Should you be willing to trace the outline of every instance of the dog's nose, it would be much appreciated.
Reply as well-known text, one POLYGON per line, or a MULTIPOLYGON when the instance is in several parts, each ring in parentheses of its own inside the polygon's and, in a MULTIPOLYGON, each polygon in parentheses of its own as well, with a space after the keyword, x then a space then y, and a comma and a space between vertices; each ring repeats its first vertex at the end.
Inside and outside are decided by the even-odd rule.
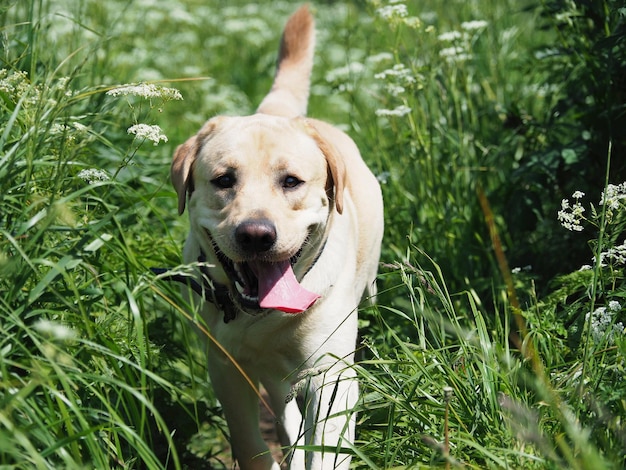
POLYGON ((235 234, 235 238, 237 242, 244 251, 257 253, 267 251, 275 244, 277 236, 275 227, 273 223, 266 219, 244 221, 236 229, 235 234))

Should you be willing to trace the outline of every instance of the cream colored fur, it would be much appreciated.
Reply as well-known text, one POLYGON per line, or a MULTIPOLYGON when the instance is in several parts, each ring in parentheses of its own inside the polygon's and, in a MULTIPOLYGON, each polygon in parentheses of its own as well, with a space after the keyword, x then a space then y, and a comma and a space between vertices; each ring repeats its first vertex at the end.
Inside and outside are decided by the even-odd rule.
MULTIPOLYGON (((241 246, 235 234, 243 222, 261 220, 275 228, 276 242, 263 255, 264 259, 279 261, 298 258, 292 268, 301 286, 321 296, 307 311, 292 315, 275 310, 255 311, 239 307, 236 319, 224 324, 223 315, 213 304, 203 303, 201 312, 214 338, 224 347, 254 384, 262 383, 269 394, 289 465, 293 469, 349 468, 350 455, 337 451, 354 440, 354 406, 358 398, 358 387, 352 367, 357 336, 357 308, 363 297, 373 298, 383 229, 383 207, 379 184, 364 163, 354 142, 343 132, 329 124, 305 117, 315 39, 313 18, 305 5, 290 18, 284 30, 274 84, 254 115, 239 117, 217 117, 208 121, 199 132, 176 150, 172 167, 172 180, 179 197, 179 213, 188 208, 191 229, 184 248, 185 262, 196 262, 202 251, 206 256, 212 281, 226 285, 237 299, 231 276, 220 262, 216 249, 235 263, 245 263, 250 255, 241 246), (296 400, 284 401, 298 381, 304 383, 300 410, 296 400), (300 446, 320 446, 313 452, 300 446)), ((258 430, 259 420, 258 395, 231 360, 216 347, 209 347, 209 374, 229 426, 234 454, 241 469, 278 469, 258 430)))

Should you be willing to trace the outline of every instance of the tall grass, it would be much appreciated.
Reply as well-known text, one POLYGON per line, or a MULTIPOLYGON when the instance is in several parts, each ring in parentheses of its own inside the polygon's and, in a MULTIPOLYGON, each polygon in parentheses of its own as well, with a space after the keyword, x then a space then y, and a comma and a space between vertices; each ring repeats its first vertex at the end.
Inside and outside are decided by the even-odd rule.
MULTIPOLYGON (((624 105, 619 79, 623 66, 623 11, 616 2, 555 2, 536 5, 509 1, 425 2, 325 2, 314 5, 319 32, 310 113, 347 129, 382 183, 387 211, 378 307, 363 309, 357 369, 361 381, 358 438, 351 448, 355 467, 616 468, 625 465, 624 308, 624 210, 623 137, 618 132, 624 105), (612 79, 598 83, 593 76, 605 71, 612 79), (589 28, 588 17, 603 28, 589 28)), ((178 266, 187 223, 178 217, 167 174, 172 151, 214 113, 250 113, 270 86, 280 28, 298 2, 245 3, 186 0, 141 2, 53 1, 12 1, 1 7, 0 141, 0 465, 15 468, 210 468, 229 465, 227 433, 205 372, 203 349, 191 331, 179 293, 150 274, 150 266, 178 266)))
POLYGON ((158 300, 147 277, 149 265, 177 259, 177 247, 165 222, 170 191, 160 173, 170 160, 166 152, 153 153, 141 136, 127 136, 125 129, 148 116, 161 102, 126 101, 105 94, 111 85, 107 58, 93 57, 110 38, 97 36, 86 22, 94 19, 81 10, 68 17, 51 5, 38 2, 18 2, 3 14, 5 41, 1 96, 2 126, 0 168, 0 246, 0 311, 2 332, 0 458, 1 465, 43 468, 180 467, 183 449, 174 446, 173 432, 161 414, 170 400, 176 402, 177 413, 197 423, 203 402, 190 399, 196 379, 189 381, 190 366, 176 363, 163 347, 174 340, 159 344, 159 335, 150 334, 151 322, 166 322, 164 303, 158 300), (70 30, 57 31, 60 46, 56 52, 44 46, 59 26, 64 21, 70 30), (161 315, 148 315, 158 307, 161 315))

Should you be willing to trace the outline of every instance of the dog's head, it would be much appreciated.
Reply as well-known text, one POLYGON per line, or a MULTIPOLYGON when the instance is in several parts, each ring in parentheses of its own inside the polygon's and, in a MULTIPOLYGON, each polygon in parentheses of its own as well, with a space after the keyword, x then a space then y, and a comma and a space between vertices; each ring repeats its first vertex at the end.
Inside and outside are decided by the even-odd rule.
POLYGON ((289 118, 257 114, 245 117, 218 117, 206 122, 201 131, 176 149, 171 171, 172 181, 178 195, 178 209, 181 214, 188 205, 192 232, 209 259, 218 268, 210 271, 214 281, 227 285, 240 306, 247 309, 274 308, 288 312, 304 311, 319 296, 302 288, 296 279, 294 272, 303 277, 323 248, 328 220, 334 210, 342 212, 345 171, 343 161, 331 144, 322 139, 313 126, 304 118, 289 118))

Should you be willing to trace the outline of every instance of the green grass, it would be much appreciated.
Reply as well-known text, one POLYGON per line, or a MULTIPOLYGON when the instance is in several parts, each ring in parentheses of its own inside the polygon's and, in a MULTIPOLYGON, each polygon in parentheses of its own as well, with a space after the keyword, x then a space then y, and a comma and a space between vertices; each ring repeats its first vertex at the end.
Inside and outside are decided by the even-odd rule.
MULTIPOLYGON (((357 440, 351 447, 356 468, 622 468, 626 462, 625 308, 624 239, 626 188, 614 186, 626 181, 624 122, 624 9, 617 1, 540 3, 486 0, 406 2, 407 16, 393 15, 385 1, 315 2, 319 38, 309 113, 346 128, 381 181, 387 209, 378 306, 362 310, 357 365, 362 391, 357 440), (569 221, 584 230, 566 231, 556 218, 563 198, 570 199, 569 221), (587 194, 572 199, 575 189, 587 194)), ((206 375, 203 348, 191 328, 178 289, 154 278, 149 267, 178 266, 188 222, 176 216, 176 198, 168 179, 172 151, 212 115, 251 113, 271 84, 280 29, 299 2, 227 3, 210 0, 146 1, 12 0, 0 6, 2 50, 0 72, 0 468, 222 468, 228 465, 227 430, 206 375), (122 84, 152 82, 165 98, 109 93, 122 84), (127 132, 137 124, 158 125, 168 142, 127 132), (181 90, 183 101, 172 98, 171 89, 181 90)))

